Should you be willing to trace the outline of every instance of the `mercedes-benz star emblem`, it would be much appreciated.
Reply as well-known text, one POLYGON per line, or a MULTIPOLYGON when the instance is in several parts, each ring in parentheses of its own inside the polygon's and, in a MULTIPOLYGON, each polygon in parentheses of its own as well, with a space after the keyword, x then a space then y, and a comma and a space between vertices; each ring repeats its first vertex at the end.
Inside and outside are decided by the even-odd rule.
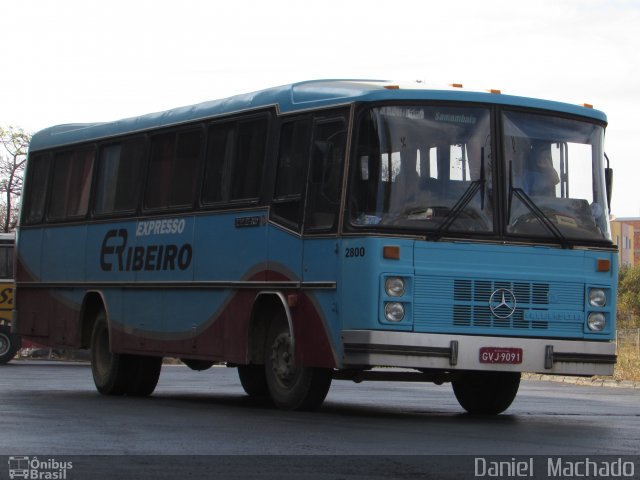
POLYGON ((494 291, 490 297, 489 306, 494 316, 501 319, 505 319, 512 316, 516 309, 516 299, 514 294, 509 289, 501 288, 494 291))

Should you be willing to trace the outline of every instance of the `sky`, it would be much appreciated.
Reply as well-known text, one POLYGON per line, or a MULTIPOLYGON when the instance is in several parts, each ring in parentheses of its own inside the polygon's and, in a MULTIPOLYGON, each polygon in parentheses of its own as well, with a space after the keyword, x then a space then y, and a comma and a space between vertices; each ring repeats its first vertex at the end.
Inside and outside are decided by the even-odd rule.
POLYGON ((0 21, 0 126, 17 126, 31 132, 56 124, 115 120, 309 79, 336 78, 358 78, 421 81, 433 86, 460 83, 473 90, 500 89, 503 93, 563 101, 577 104, 588 103, 607 114, 606 150, 614 170, 612 213, 618 217, 640 217, 640 166, 634 146, 640 138, 640 122, 636 121, 640 104, 640 0, 382 0, 234 0, 230 1, 192 0, 3 0, 0 21))

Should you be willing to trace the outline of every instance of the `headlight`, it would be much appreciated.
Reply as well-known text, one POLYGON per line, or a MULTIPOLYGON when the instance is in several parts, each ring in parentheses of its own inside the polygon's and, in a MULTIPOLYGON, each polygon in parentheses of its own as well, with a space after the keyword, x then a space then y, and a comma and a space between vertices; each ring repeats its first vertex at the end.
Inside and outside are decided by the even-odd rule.
POLYGON ((399 322, 403 320, 405 313, 404 307, 402 303, 396 302, 389 302, 385 304, 385 317, 388 321, 393 322, 399 322))
POLYGON ((590 330, 595 331, 601 331, 605 328, 606 324, 606 319, 604 314, 599 312, 591 312, 588 317, 588 326, 590 330))
POLYGON ((405 284, 403 279, 399 277, 388 277, 385 282, 385 290, 388 296, 393 297, 402 297, 405 293, 405 284))
POLYGON ((596 307, 603 307, 606 305, 607 299, 605 291, 601 289, 594 288, 589 290, 589 302, 591 306, 596 307))

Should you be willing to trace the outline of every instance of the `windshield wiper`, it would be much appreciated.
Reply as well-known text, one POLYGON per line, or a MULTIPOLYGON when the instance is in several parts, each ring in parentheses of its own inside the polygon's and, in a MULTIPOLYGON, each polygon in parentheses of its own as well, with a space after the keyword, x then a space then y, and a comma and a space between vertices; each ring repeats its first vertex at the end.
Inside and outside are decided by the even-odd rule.
POLYGON ((481 210, 484 210, 485 188, 485 163, 484 146, 481 150, 480 175, 479 179, 472 182, 461 197, 433 233, 426 236, 428 240, 436 241, 440 240, 453 224, 458 217, 479 191, 481 192, 481 210))
POLYGON ((527 207, 544 226, 558 241, 563 248, 572 248, 573 246, 557 227, 549 218, 531 199, 522 188, 516 187, 513 186, 512 163, 510 160, 509 165, 509 193, 507 211, 507 219, 511 219, 511 214, 512 200, 514 195, 527 207))

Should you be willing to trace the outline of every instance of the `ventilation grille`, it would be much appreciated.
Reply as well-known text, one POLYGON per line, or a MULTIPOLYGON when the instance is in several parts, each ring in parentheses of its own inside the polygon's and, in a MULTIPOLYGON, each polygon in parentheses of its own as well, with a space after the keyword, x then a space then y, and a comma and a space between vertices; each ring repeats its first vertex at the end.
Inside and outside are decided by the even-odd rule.
POLYGON ((507 289, 515 294, 517 304, 549 305, 549 284, 541 283, 501 282, 497 282, 478 280, 454 280, 454 301, 482 302, 488 303, 493 292, 499 289, 507 289))

